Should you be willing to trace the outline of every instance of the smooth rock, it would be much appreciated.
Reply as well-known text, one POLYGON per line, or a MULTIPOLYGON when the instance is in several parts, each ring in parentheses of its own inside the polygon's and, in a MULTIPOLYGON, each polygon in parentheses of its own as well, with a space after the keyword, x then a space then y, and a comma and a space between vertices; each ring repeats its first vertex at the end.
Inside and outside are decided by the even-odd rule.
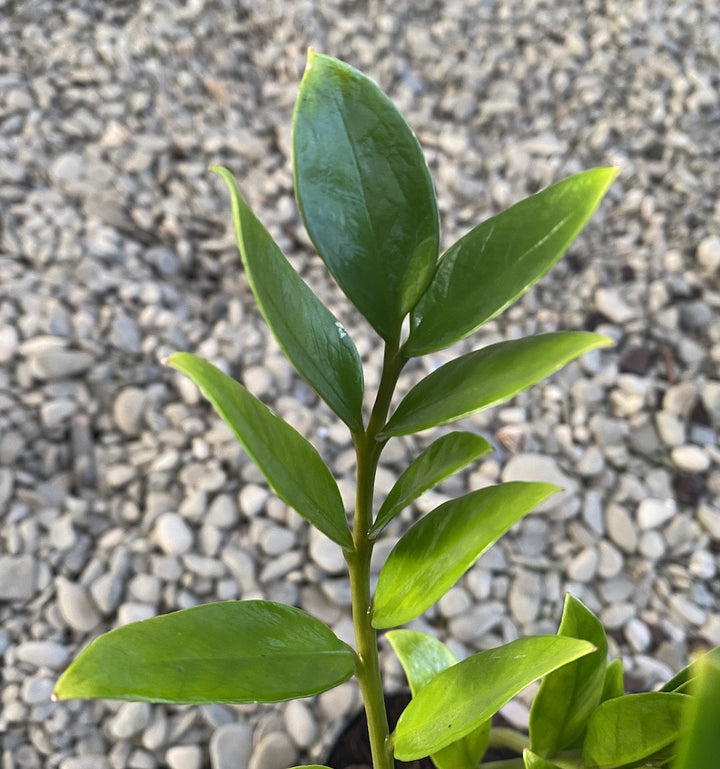
POLYGON ((71 581, 64 577, 58 576, 55 582, 57 602, 60 615, 70 628, 81 633, 86 633, 93 629, 99 624, 101 619, 85 588, 79 584, 71 581))
POLYGON ((631 553, 635 551, 637 547, 637 533, 631 517, 627 510, 623 506, 616 504, 610 504, 606 510, 606 528, 612 542, 621 550, 627 553, 631 553))
POLYGON ((202 751, 200 747, 195 745, 177 745, 169 748, 164 755, 169 769, 201 769, 202 765, 202 751))
POLYGON ((508 602, 511 614, 514 620, 523 625, 533 622, 539 614, 543 587, 540 575, 535 572, 523 569, 518 571, 511 584, 508 596, 508 602))
POLYGON ((269 496, 269 492, 263 487, 251 483, 244 486, 240 491, 238 499, 240 508, 245 515, 252 517, 258 514, 263 508, 269 496))
POLYGON ((247 769, 286 769, 296 763, 297 751, 295 746, 289 736, 283 732, 271 732, 261 739, 254 750, 247 769))
POLYGON ((562 490, 533 508, 539 512, 544 512, 559 508, 571 497, 577 492, 578 486, 577 480, 569 476, 562 471, 553 457, 534 453, 522 453, 511 457, 503 469, 501 476, 503 482, 514 481, 531 481, 551 483, 559 486, 562 490))
POLYGON ((710 467, 711 461, 710 457, 707 452, 699 446, 691 444, 686 444, 672 448, 671 457, 673 462, 680 470, 690 473, 700 473, 704 472, 710 467))
POLYGON ((567 574, 570 579, 577 582, 586 583, 590 582, 594 579, 597 569, 599 558, 597 550, 593 547, 589 546, 584 548, 575 556, 571 560, 567 566, 567 574))
POLYGON ((108 730, 115 739, 121 740, 130 738, 146 729, 150 722, 152 713, 151 706, 148 702, 124 702, 120 707, 115 715, 108 723, 108 730))
POLYGON ((655 414, 655 422, 658 433, 664 444, 671 447, 678 446, 684 443, 686 434, 685 426, 678 416, 668 411, 660 411, 655 414))
POLYGON ((628 643, 633 650, 640 653, 647 651, 650 647, 652 639, 652 635, 650 630, 646 624, 640 619, 633 617, 626 624, 623 631, 628 643))
POLYGON ((124 434, 130 437, 135 437, 141 433, 143 425, 146 402, 146 393, 138 387, 127 387, 120 391, 113 404, 113 417, 116 424, 124 434))
POLYGON ((168 555, 180 555, 188 552, 193 544, 193 532, 182 517, 176 513, 166 512, 160 515, 155 523, 154 534, 160 548, 168 555))
POLYGON ((25 601, 33 597, 37 586, 39 567, 38 562, 30 555, 11 556, 7 555, 0 555, 0 601, 25 601))
POLYGON ((677 513, 677 505, 674 499, 662 499, 646 498, 641 501, 637 510, 637 518, 638 524, 641 530, 646 530, 656 528, 663 525, 677 513))
POLYGON ((209 748, 210 761, 212 769, 240 769, 248 766, 252 751, 252 733, 250 727, 244 723, 232 723, 221 726, 214 731, 210 739, 209 748))
POLYGON ((55 683, 54 679, 40 676, 31 676, 26 678, 23 682, 21 695, 24 702, 29 705, 37 705, 41 703, 49 703, 55 683))
POLYGON ((597 575, 602 578, 606 579, 614 577, 622 571, 624 565, 624 561, 621 552, 613 545, 605 540, 601 540, 598 545, 598 552, 597 575))
POLYGON ((720 270, 720 237, 712 235, 703 239, 697 246, 696 254, 698 263, 708 271, 711 275, 717 275, 720 270))
POLYGON ((15 654, 18 660, 36 667, 47 667, 53 669, 59 669, 67 662, 70 653, 68 647, 52 641, 46 640, 26 640, 18 644, 15 648, 15 654))
POLYGON ((51 381, 75 377, 86 373, 93 365, 94 359, 88 352, 58 348, 50 348, 41 351, 30 360, 31 371, 35 377, 42 380, 51 381))
POLYGON ((318 530, 314 528, 310 529, 309 546, 309 553, 314 562, 324 571, 329 574, 340 574, 345 572, 346 567, 346 563, 339 545, 332 541, 318 530))
POLYGON ((598 311, 613 323, 621 325, 637 317, 637 311, 628 304, 626 300, 622 297, 620 290, 615 288, 601 288, 596 289, 595 296, 595 306, 598 311))
POLYGON ((0 364, 8 363, 17 353, 19 346, 19 342, 18 333, 14 326, 2 326, 0 329, 0 364))
POLYGON ((311 710, 304 702, 297 700, 292 700, 286 705, 284 716, 284 720, 287 731, 289 735, 297 746, 302 749, 310 747, 317 737, 318 732, 315 718, 311 710))

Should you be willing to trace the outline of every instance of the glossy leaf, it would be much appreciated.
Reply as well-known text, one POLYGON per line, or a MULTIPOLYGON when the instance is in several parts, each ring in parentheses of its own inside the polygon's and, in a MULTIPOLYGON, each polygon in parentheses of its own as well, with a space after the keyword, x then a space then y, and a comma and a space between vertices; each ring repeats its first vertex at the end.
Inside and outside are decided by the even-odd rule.
POLYGON ((609 662, 606 668, 602 694, 601 695, 601 702, 618 697, 623 696, 624 692, 624 681, 623 662, 620 657, 609 662))
POLYGON ((534 636, 519 639, 496 649, 480 652, 462 661, 439 674, 414 697, 399 718, 394 735, 395 757, 403 761, 414 760, 436 752, 473 731, 487 720, 528 684, 558 667, 593 651, 593 646, 587 642, 560 636, 534 636))
POLYGON ((547 760, 542 758, 528 749, 525 749, 523 753, 523 757, 525 769, 561 769, 557 765, 547 760))
POLYGON ((561 257, 589 219, 617 173, 618 168, 597 168, 570 177, 524 200, 477 226, 447 250, 440 260, 432 282, 411 314, 411 332, 402 352, 408 357, 417 356, 446 347, 471 333, 511 304, 552 267, 561 257))
POLYGON ((437 205, 433 184, 419 143, 398 110, 372 80, 345 63, 311 50, 296 104, 293 131, 294 169, 296 195, 306 228, 318 252, 343 291, 385 340, 398 338, 403 319, 427 287, 435 268, 439 246, 439 227, 437 205))
POLYGON ((583 760, 586 765, 602 769, 620 767, 646 759, 671 745, 677 740, 688 699, 686 695, 662 692, 650 692, 621 696, 602 703, 595 711, 589 721, 583 748, 583 760))
POLYGON ((352 541, 341 496, 336 481, 314 447, 293 428, 252 395, 242 385, 207 361, 188 353, 174 353, 168 360, 169 365, 188 376, 203 392, 245 448, 280 497, 303 517, 340 545, 348 548, 352 547, 352 541))
POLYGON ((492 450, 492 446, 483 438, 473 433, 457 431, 440 437, 424 450, 400 476, 384 501, 369 533, 374 537, 403 509, 417 498, 425 491, 433 487, 448 476, 492 450))
POLYGON ((697 674, 698 667, 701 662, 708 661, 720 666, 720 645, 709 651, 683 669, 662 687, 661 691, 667 692, 678 691, 685 691, 697 674))
POLYGON ((408 434, 450 422, 506 400, 554 372, 568 362, 592 349, 613 343, 607 337, 587 332, 554 332, 491 345, 452 360, 431 373, 410 390, 380 434, 380 438, 408 434))
POLYGON ((716 769, 720 755, 720 665, 707 655, 698 661, 692 689, 693 699, 688 705, 679 746, 677 759, 672 769, 716 769))
POLYGON ((587 640, 597 648, 597 653, 586 656, 555 671, 544 678, 532 704, 529 722, 530 747, 535 753, 550 759, 560 751, 581 746, 583 734, 589 718, 600 702, 605 678, 608 645, 604 629, 596 616, 577 599, 567 594, 558 635, 587 640))
POLYGON ((84 698, 105 698, 175 703, 233 703, 272 702, 313 695, 331 688, 348 679, 354 673, 355 653, 321 622, 299 609, 272 602, 252 600, 212 603, 129 624, 102 635, 85 648, 58 681, 54 694, 57 699, 84 698))
POLYGON ((395 545, 379 575, 372 613, 372 625, 377 628, 388 628, 403 624, 418 616, 443 595, 477 559, 482 553, 536 505, 559 490, 554 485, 542 483, 511 482, 481 489, 442 504, 414 524, 395 545))
MULTIPOLYGON (((391 644, 401 663, 409 683, 413 697, 439 673, 457 663, 456 657, 446 645, 431 636, 417 631, 405 630, 387 632, 386 637, 391 644)), ((475 769, 487 749, 488 740, 491 724, 489 719, 464 737, 429 756, 438 769, 475 769)))
POLYGON ((233 218, 239 249, 252 289, 265 319, 287 357, 318 394, 353 431, 362 430, 363 372, 359 355, 347 332, 294 270, 268 232, 246 204, 231 173, 225 168, 213 167, 226 183, 231 194, 233 218))

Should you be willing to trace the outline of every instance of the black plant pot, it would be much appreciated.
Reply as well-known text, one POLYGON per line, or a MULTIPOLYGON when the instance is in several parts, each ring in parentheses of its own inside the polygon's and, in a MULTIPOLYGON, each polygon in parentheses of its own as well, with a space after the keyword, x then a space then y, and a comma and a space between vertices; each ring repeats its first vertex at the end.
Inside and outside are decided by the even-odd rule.
MULTIPOLYGON (((330 752, 326 764, 333 769, 372 769, 371 755, 366 716, 364 710, 357 714, 339 735, 330 752)), ((394 729, 397 720, 411 699, 408 693, 400 693, 386 696, 385 700, 390 730, 394 729)), ((395 761, 396 769, 434 769, 434 765, 428 757, 409 762, 395 761)), ((482 761, 494 761, 518 757, 517 753, 508 750, 491 748, 486 753, 482 761)))

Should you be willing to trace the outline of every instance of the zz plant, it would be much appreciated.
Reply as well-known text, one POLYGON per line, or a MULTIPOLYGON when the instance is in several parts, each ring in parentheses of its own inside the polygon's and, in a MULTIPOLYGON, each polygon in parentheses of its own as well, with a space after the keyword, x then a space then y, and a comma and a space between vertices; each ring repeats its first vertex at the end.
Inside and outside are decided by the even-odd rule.
MULTIPOLYGON (((557 488, 547 483, 508 482, 471 492, 440 505, 407 529, 390 553, 372 592, 369 559, 382 530, 422 493, 491 450, 489 442, 472 431, 446 431, 412 461, 377 510, 373 507, 374 481, 381 453, 390 439, 450 423, 509 398, 591 349, 609 344, 608 338, 579 330, 549 333, 493 344, 456 357, 422 379, 392 408, 398 377, 408 361, 461 341, 517 299, 561 257, 596 208, 616 174, 616 168, 596 168, 565 179, 475 227, 439 257, 439 218, 433 183, 418 141, 399 112, 372 81, 345 63, 311 51, 295 108, 293 140, 295 192, 308 234, 337 284, 373 328, 384 348, 383 370, 369 415, 363 412, 365 393, 361 359, 349 334, 300 277, 245 202, 229 170, 213 168, 228 185, 241 259, 263 316, 292 364, 349 429, 356 452, 356 504, 349 521, 333 474, 312 445, 243 386, 209 362, 186 352, 173 354, 167 363, 195 381, 265 476, 277 495, 342 549, 351 585, 355 649, 343 642, 322 622, 297 608, 263 600, 215 602, 127 625, 98 637, 76 659, 57 682, 55 698, 110 698, 171 703, 267 703, 315 695, 356 676, 367 712, 374 769, 390 769, 395 763, 430 756, 439 769, 473 769, 491 744, 504 743, 524 753, 504 768, 665 766, 673 759, 696 668, 688 668, 659 692, 625 695, 620 660, 607 662, 607 640, 598 620, 578 601, 568 596, 558 634, 522 638, 458 661, 446 645, 425 633, 397 628, 422 614, 468 570, 483 552, 557 488), (413 697, 391 734, 388 728, 378 656, 378 631, 383 630, 404 667, 413 697), (542 677, 526 736, 491 729, 491 717, 525 686, 542 677)), ((718 681, 717 653, 703 667, 703 680, 718 681)), ((702 691, 717 702, 717 690, 705 681, 702 691)), ((689 757, 680 769, 697 765, 697 755, 689 757)))

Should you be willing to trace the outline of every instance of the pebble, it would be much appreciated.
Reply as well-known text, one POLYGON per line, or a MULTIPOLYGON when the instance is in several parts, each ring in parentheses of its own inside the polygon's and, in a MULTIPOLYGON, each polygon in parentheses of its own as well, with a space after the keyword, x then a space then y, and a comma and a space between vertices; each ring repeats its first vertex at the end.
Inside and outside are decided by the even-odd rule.
POLYGON ((613 288, 599 288, 595 293, 595 306, 598 311, 613 323, 620 325, 624 324, 636 317, 637 313, 627 302, 623 297, 619 289, 613 288))
POLYGON ((575 556, 570 561, 567 566, 567 574, 570 579, 577 582, 588 583, 594 579, 597 570, 599 558, 598 551, 593 547, 589 546, 584 548, 575 556))
POLYGON ((307 749, 314 743, 317 738, 318 732, 316 721, 311 709, 303 702, 299 700, 291 700, 285 708, 284 719, 285 726, 289 735, 292 739, 297 747, 301 749, 307 749))
POLYGON ((716 275, 720 269, 720 237, 714 236, 708 236, 698 243, 696 253, 698 262, 710 275, 716 275))
POLYGON ((116 424, 123 433, 130 437, 137 437, 142 430, 146 400, 146 394, 142 389, 135 387, 127 387, 120 391, 113 404, 113 417, 116 424))
POLYGON ((209 749, 211 769, 238 769, 238 767, 248 767, 252 752, 252 733, 250 727, 244 723, 232 723, 217 727, 210 738, 209 749))
POLYGON ((680 470, 690 473, 701 473, 706 471, 710 466, 711 460, 707 452, 701 447, 691 444, 686 444, 672 448, 671 457, 673 462, 680 470))
POLYGON ((65 349, 51 348, 41 351, 30 360, 31 371, 36 378, 47 381, 66 379, 86 374, 94 362, 93 356, 87 352, 65 349))
POLYGON ((686 428, 682 421, 674 414, 668 411, 658 411, 655 416, 655 422, 660 438, 666 446, 673 447, 678 446, 684 443, 686 436, 686 428))
POLYGON ((606 511, 606 528, 612 542, 622 551, 626 553, 632 553, 636 550, 638 536, 634 524, 630 515, 626 509, 622 506, 617 504, 610 504, 606 511))
POLYGON ((49 640, 29 640, 19 643, 15 648, 15 655, 19 661, 26 663, 35 667, 47 667, 53 669, 59 669, 67 662, 69 655, 69 648, 63 645, 49 640))
POLYGON ((508 603, 512 617, 521 625, 533 622, 539 614, 543 589, 542 580, 539 574, 526 570, 520 570, 511 584, 508 596, 508 603))
POLYGON ((39 563, 30 555, 13 556, 9 555, 0 555, 0 601, 26 601, 33 597, 37 586, 39 563))
POLYGON ((340 546, 313 527, 310 531, 309 544, 309 552, 310 556, 316 564, 328 574, 340 574, 345 572, 347 566, 340 546))
POLYGON ((255 749, 249 762, 248 769, 286 769, 296 763, 297 751, 289 736, 283 732, 272 732, 261 739, 255 749))
POLYGON ((152 713, 151 706, 148 702, 124 702, 120 707, 115 715, 110 721, 108 725, 108 729, 112 737, 119 740, 129 739, 146 729, 150 722, 152 713))
POLYGON ((638 507, 637 514, 638 525, 641 530, 651 529, 660 527, 672 518, 677 512, 677 505, 674 499, 660 499, 646 498, 641 501, 638 507))
POLYGON ((155 524, 154 533, 159 546, 167 555, 180 555, 188 552, 193 544, 193 534, 191 529, 180 515, 170 512, 160 514, 155 524))
POLYGON ((503 482, 516 481, 530 481, 551 483, 558 486, 563 490, 533 508, 539 512, 544 512, 559 508, 571 497, 575 494, 578 488, 577 480, 566 474, 561 470, 556 460, 552 457, 534 453, 522 453, 511 457, 503 469, 501 477, 503 482))
POLYGON ((61 616, 68 626, 79 633, 86 633, 94 629, 100 622, 101 618, 86 590, 83 586, 64 577, 60 576, 55 579, 55 586, 58 608, 61 616))
POLYGON ((195 745, 177 745, 169 748, 164 755, 169 769, 201 769, 203 757, 201 748, 195 745))

